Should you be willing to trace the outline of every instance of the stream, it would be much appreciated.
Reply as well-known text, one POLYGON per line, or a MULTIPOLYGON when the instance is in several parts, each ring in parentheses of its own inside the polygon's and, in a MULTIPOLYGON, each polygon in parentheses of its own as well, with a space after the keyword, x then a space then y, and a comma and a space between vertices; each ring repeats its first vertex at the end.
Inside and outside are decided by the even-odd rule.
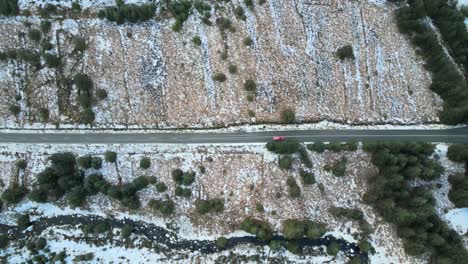
MULTIPOLYGON (((92 225, 102 224, 106 224, 113 228, 122 228, 125 224, 130 224, 134 226, 133 234, 143 236, 148 240, 156 242, 165 248, 169 248, 173 250, 188 251, 192 252, 196 251, 206 254, 210 254, 233 248, 239 245, 249 244, 253 246, 264 246, 269 244, 253 236, 234 237, 228 238, 228 243, 224 249, 218 248, 214 240, 190 240, 179 237, 175 232, 153 224, 129 219, 122 219, 106 218, 99 216, 67 215, 60 216, 39 218, 31 223, 31 228, 24 230, 16 226, 0 224, 0 233, 8 234, 11 239, 19 240, 41 235, 47 228, 55 226, 71 226, 77 228, 81 225, 94 224, 92 225)), ((332 236, 326 236, 318 239, 312 239, 304 238, 297 241, 302 248, 311 247, 326 246, 332 242, 339 244, 340 250, 350 257, 358 256, 366 264, 369 256, 365 253, 361 253, 357 245, 340 238, 336 238, 332 236)), ((283 236, 275 235, 272 239, 284 242, 288 241, 283 236)))

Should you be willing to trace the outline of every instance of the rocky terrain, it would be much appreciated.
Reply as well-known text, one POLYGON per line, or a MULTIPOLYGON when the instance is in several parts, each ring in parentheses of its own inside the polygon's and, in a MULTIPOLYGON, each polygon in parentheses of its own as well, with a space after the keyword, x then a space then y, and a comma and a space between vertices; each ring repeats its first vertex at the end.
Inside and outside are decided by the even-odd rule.
MULTIPOLYGON (((48 37, 53 46, 51 54, 61 54, 63 67, 34 70, 19 61, 0 61, 0 100, 1 126, 5 128, 82 127, 84 123, 77 116, 77 91, 75 86, 65 89, 57 83, 57 79, 69 79, 79 72, 89 74, 96 88, 107 90, 108 98, 94 103, 93 110, 96 114, 93 126, 101 128, 124 128, 215 127, 243 123, 278 122, 281 111, 292 108, 298 122, 313 122, 324 120, 355 124, 389 123, 398 124, 437 123, 442 101, 429 89, 430 77, 408 40, 397 31, 393 14, 394 6, 383 1, 268 0, 264 5, 256 4, 252 10, 242 1, 234 0, 210 9, 212 26, 205 25, 199 12, 194 10, 179 33, 172 30, 173 19, 161 16, 147 22, 122 25, 92 17, 99 6, 83 2, 83 7, 90 6, 88 14, 70 18, 51 19, 52 27, 48 37), (75 35, 86 39, 87 48, 82 56, 73 56, 72 40, 75 35), (354 60, 339 60, 335 54, 338 49, 349 44, 353 47, 354 60), (223 31, 215 23, 221 18, 229 18, 233 29, 223 31), (253 96, 244 89, 244 81, 253 79, 257 87, 253 96), (16 117, 9 112, 9 105, 18 103, 22 110, 16 117), (45 122, 39 119, 40 108, 49 109, 49 119, 45 122), (238 5, 244 9, 244 21, 233 12, 238 5), (225 82, 212 80, 216 73, 224 73, 227 77, 225 82), (229 73, 229 65, 237 65, 237 73, 229 73), (199 37, 199 45, 193 42, 194 37, 199 37)), ((37 50, 39 46, 27 38, 28 30, 38 28, 41 19, 33 13, 31 17, 0 18, 0 29, 6 33, 0 40, 0 52, 15 47, 37 50)), ((35 9, 35 3, 24 1, 19 6, 35 9)), ((110 3, 100 1, 101 6, 110 3)))

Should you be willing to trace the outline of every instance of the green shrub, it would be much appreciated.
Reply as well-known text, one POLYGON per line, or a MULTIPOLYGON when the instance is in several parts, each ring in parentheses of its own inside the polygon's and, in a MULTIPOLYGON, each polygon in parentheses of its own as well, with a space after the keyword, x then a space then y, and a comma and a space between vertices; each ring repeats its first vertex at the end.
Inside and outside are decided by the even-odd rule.
POLYGON ((256 235, 258 238, 264 241, 268 241, 272 239, 273 235, 273 231, 269 223, 264 221, 259 220, 252 218, 246 218, 240 225, 240 229, 252 234, 256 235))
POLYGON ((297 198, 300 197, 301 193, 300 187, 297 184, 296 180, 292 177, 291 176, 287 178, 288 191, 289 195, 293 198, 297 198))
POLYGON ((229 73, 232 74, 237 74, 238 72, 238 67, 236 65, 230 64, 228 68, 229 73))
POLYGON ((201 40, 199 36, 196 36, 192 38, 192 41, 195 45, 200 46, 201 46, 202 42, 201 44, 201 40))
POLYGON ((340 248, 339 244, 335 242, 332 242, 327 246, 326 251, 327 249, 327 254, 331 255, 336 256, 340 250, 340 248))
POLYGON ((79 157, 77 160, 79 166, 85 169, 87 169, 91 168, 92 161, 93 157, 90 155, 84 155, 86 156, 79 157))
POLYGON ((330 212, 336 217, 341 218, 345 218, 357 221, 363 220, 364 218, 364 216, 361 210, 357 209, 353 209, 340 207, 332 207, 331 209, 330 207, 330 212))
POLYGON ((461 174, 450 175, 449 180, 451 187, 448 196, 450 200, 457 208, 461 208, 468 207, 468 176, 461 174))
POLYGON ((280 250, 282 246, 282 242, 278 240, 271 240, 269 244, 269 248, 270 247, 272 251, 278 251, 280 250))
POLYGON ((290 170, 292 166, 293 159, 289 155, 285 155, 280 157, 278 162, 279 166, 281 169, 290 170))
POLYGON ((341 60, 350 59, 352 60, 355 59, 353 52, 353 48, 351 45, 347 45, 338 49, 336 53, 337 57, 341 60))
POLYGON ((86 42, 83 37, 74 36, 73 39, 74 50, 72 51, 75 53, 80 53, 84 52, 87 48, 87 46, 86 42))
POLYGON ((11 114, 15 116, 19 115, 19 114, 21 111, 21 109, 19 105, 13 105, 13 104, 9 106, 9 110, 11 114))
POLYGON ((296 241, 287 241, 286 244, 286 249, 293 254, 299 255, 302 254, 302 249, 298 242, 296 241))
POLYGON ((296 118, 295 117, 295 112, 291 109, 284 109, 281 113, 280 119, 282 123, 286 124, 290 124, 294 123, 296 118))
POLYGON ((160 211, 163 215, 170 215, 174 212, 175 208, 174 202, 170 199, 162 200, 154 200, 154 199, 149 202, 150 209, 151 208, 156 211, 160 211))
POLYGON ((0 234, 0 249, 4 249, 8 246, 9 242, 9 239, 7 235, 5 234, 0 234))
POLYGON ((255 92, 256 90, 257 85, 256 84, 254 80, 250 79, 249 79, 245 81, 243 86, 245 90, 251 92, 255 92))
POLYGON ((279 141, 273 141, 266 144, 266 147, 268 150, 277 154, 293 154, 297 152, 300 146, 300 144, 297 140, 293 139, 285 139, 287 140, 279 141))
POLYGON ((256 211, 259 212, 263 213, 265 210, 264 211, 264 207, 261 203, 257 203, 256 206, 256 211))
POLYGON ((44 249, 47 244, 47 242, 45 238, 41 237, 37 239, 35 243, 35 246, 37 250, 40 250, 44 249))
POLYGON ((18 0, 0 0, 0 15, 7 16, 14 16, 18 14, 19 12, 18 0))
POLYGON ((195 201, 195 204, 197 213, 202 214, 215 213, 219 213, 223 211, 224 209, 224 201, 221 199, 219 199, 203 200, 200 199, 195 201))
POLYGON ((104 155, 105 161, 110 163, 114 163, 116 162, 117 154, 116 152, 108 151, 106 151, 104 155))
POLYGON ((175 32, 179 32, 182 28, 183 24, 188 18, 190 16, 190 12, 192 7, 192 2, 188 0, 176 0, 168 4, 168 10, 172 15, 175 20, 175 22, 172 27, 172 28, 175 32))
POLYGON ((195 180, 195 177, 196 173, 192 171, 193 172, 184 172, 182 178, 182 184, 187 186, 192 184, 195 180))
POLYGON ((151 160, 147 157, 145 157, 141 159, 140 162, 140 168, 145 169, 146 169, 150 168, 151 164, 151 160))
POLYGON ((46 34, 50 31, 51 27, 51 22, 46 20, 44 20, 40 22, 40 28, 43 33, 46 34))
POLYGON ((22 159, 18 160, 16 163, 16 167, 21 170, 25 170, 27 166, 27 164, 26 160, 22 159))
POLYGON ((96 96, 99 100, 103 100, 107 98, 108 95, 106 90, 102 89, 97 89, 96 92, 96 96))
POLYGON ((244 2, 249 9, 253 9, 254 7, 254 5, 253 0, 244 0, 244 2))
POLYGON ((308 172, 304 170, 301 169, 299 172, 300 176, 301 177, 304 184, 309 185, 315 184, 315 177, 313 173, 312 172, 308 172))
POLYGON ((175 194, 176 196, 185 197, 187 198, 191 196, 192 194, 191 190, 188 188, 183 188, 179 186, 177 186, 175 190, 175 194))
POLYGON ((30 218, 29 215, 25 214, 26 215, 20 215, 17 219, 17 224, 19 228, 24 229, 30 226, 31 224, 30 218))
POLYGON ((220 82, 225 82, 227 80, 227 76, 223 73, 217 73, 213 76, 213 80, 220 82))
POLYGON ((25 186, 21 185, 19 186, 12 186, 8 188, 3 191, 2 196, 3 201, 4 201, 9 204, 15 204, 20 202, 28 192, 27 188, 25 186))
POLYGON ((144 4, 140 5, 132 4, 118 4, 117 6, 109 7, 103 10, 99 10, 98 17, 102 19, 105 18, 110 21, 118 23, 116 24, 122 24, 126 22, 133 23, 143 22, 149 20, 154 17, 156 8, 154 4, 144 4))
POLYGON ((454 144, 448 147, 447 157, 452 161, 457 162, 468 162, 468 145, 466 144, 454 144))
POLYGON ((221 31, 230 30, 232 30, 232 23, 230 19, 228 18, 223 17, 218 19, 217 18, 216 22, 221 31))
POLYGON ((327 232, 325 225, 321 223, 314 222, 310 220, 289 219, 284 221, 283 226, 283 234, 286 239, 300 239, 304 237, 311 239, 316 239, 321 237, 327 232))
POLYGON ((301 145, 298 149, 299 156, 301 160, 301 161, 304 165, 304 166, 308 168, 312 168, 313 166, 312 161, 311 161, 308 153, 306 148, 305 147, 301 145))
POLYGON ((46 108, 39 108, 39 115, 41 119, 41 120, 46 121, 49 119, 49 110, 46 108))
POLYGON ((183 171, 179 169, 176 169, 172 171, 172 176, 174 181, 178 184, 182 184, 183 180, 183 175, 184 175, 183 171))
POLYGON ((156 184, 156 190, 159 192, 164 192, 168 189, 165 183, 164 182, 160 182, 156 184))
POLYGON ((81 12, 82 9, 81 6, 78 2, 72 2, 71 6, 71 10, 75 13, 77 13, 81 12))
POLYGON ((342 157, 340 160, 332 164, 329 164, 325 165, 324 169, 329 172, 332 172, 332 174, 338 177, 340 177, 345 176, 347 164, 347 159, 346 157, 342 157))
POLYGON ((110 231, 110 226, 106 223, 100 223, 96 225, 95 225, 93 229, 93 232, 96 233, 104 233, 110 231))
POLYGON ((216 246, 221 249, 225 249, 228 243, 228 239, 224 237, 219 237, 216 241, 216 246))
POLYGON ((253 40, 249 37, 245 37, 247 38, 244 38, 243 43, 244 45, 250 47, 254 44, 253 40))
POLYGON ((122 228, 121 234, 123 238, 129 238, 133 232, 134 228, 135 227, 131 224, 125 224, 122 228))
POLYGON ((94 253, 88 253, 86 254, 78 255, 74 258, 74 262, 88 262, 93 260, 94 258, 94 253))
POLYGON ((39 43, 41 39, 42 36, 40 31, 36 29, 31 29, 28 33, 28 37, 35 42, 39 43))

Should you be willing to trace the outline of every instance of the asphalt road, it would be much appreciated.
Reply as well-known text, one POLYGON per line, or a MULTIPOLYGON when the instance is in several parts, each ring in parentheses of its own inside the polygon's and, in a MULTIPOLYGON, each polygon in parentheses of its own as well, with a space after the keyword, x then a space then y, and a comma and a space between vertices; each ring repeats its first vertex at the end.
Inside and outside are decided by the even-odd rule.
POLYGON ((153 143, 202 144, 229 143, 259 143, 271 141, 273 136, 280 135, 306 142, 358 141, 409 141, 432 142, 463 143, 468 143, 468 127, 443 130, 315 130, 293 131, 253 132, 213 133, 184 133, 176 132, 154 133, 96 133, 92 132, 86 133, 52 133, 48 134, 39 132, 35 133, 0 133, 0 143, 36 143, 59 144, 97 144, 134 143, 138 144, 153 143))

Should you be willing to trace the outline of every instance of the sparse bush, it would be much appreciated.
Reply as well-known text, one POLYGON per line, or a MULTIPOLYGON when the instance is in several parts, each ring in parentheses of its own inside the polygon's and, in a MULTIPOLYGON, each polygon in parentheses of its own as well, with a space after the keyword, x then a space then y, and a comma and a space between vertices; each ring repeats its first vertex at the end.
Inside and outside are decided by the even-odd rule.
POLYGON ((336 217, 340 218, 344 218, 351 219, 356 221, 360 221, 364 219, 364 216, 361 210, 357 209, 352 209, 340 207, 332 207, 330 210, 331 213, 336 217))
POLYGON ((77 13, 81 12, 82 9, 81 6, 78 2, 72 2, 71 6, 71 10, 75 13, 77 13))
POLYGON ((309 185, 315 184, 315 178, 313 173, 312 172, 308 172, 304 170, 301 169, 299 172, 300 175, 304 184, 309 185))
POLYGON ((9 106, 9 110, 11 114, 15 116, 19 115, 19 114, 21 111, 21 109, 19 105, 13 105, 13 104, 9 106))
POLYGON ((351 45, 347 45, 338 49, 336 53, 337 56, 340 60, 351 59, 353 60, 355 58, 353 53, 353 49, 351 45))
POLYGON ((337 255, 340 249, 339 244, 335 242, 332 242, 327 246, 326 251, 327 249, 327 254, 335 256, 337 255))
POLYGON ((182 29, 183 23, 187 20, 190 15, 190 11, 192 7, 192 2, 188 0, 176 0, 178 1, 173 1, 169 4, 168 5, 168 11, 171 13, 175 20, 175 22, 172 27, 173 31, 178 32, 182 29))
POLYGON ((321 237, 327 232, 326 228, 324 224, 315 222, 308 220, 289 219, 284 221, 283 226, 283 234, 286 239, 300 239, 304 237, 311 239, 316 239, 321 237))
POLYGON ((345 175, 347 164, 347 159, 346 157, 342 157, 340 160, 332 164, 329 164, 325 165, 324 169, 327 171, 332 172, 332 174, 338 177, 341 177, 345 175))
POLYGON ((201 46, 202 42, 201 44, 201 40, 199 36, 195 36, 192 38, 192 41, 195 45, 200 46, 201 46))
POLYGON ((219 237, 216 241, 216 246, 221 249, 225 249, 228 243, 228 239, 224 237, 219 237))
POLYGON ((49 119, 49 110, 46 108, 39 108, 39 115, 41 119, 41 120, 46 121, 49 119))
POLYGON ((27 166, 27 164, 26 160, 22 159, 20 161, 19 159, 16 163, 16 167, 21 170, 25 170, 27 166))
POLYGON ((215 213, 219 213, 223 211, 224 209, 224 202, 222 199, 218 199, 204 200, 198 199, 200 200, 195 201, 195 204, 197 213, 202 214, 215 213))
POLYGON ((125 224, 122 228, 121 234, 123 238, 129 238, 133 232, 134 228, 135 227, 131 224, 125 224))
POLYGON ((3 191, 2 196, 3 201, 4 201, 9 204, 15 204, 20 202, 28 192, 27 188, 25 186, 21 185, 19 186, 12 186, 8 188, 3 191))
POLYGON ((156 184, 156 190, 159 192, 164 192, 168 189, 165 183, 164 182, 160 182, 156 184))
POLYGON ((87 45, 85 40, 84 39, 84 38, 78 36, 74 36, 73 39, 74 50, 72 51, 75 53, 80 53, 84 52, 87 48, 87 45))
POLYGON ((237 74, 238 72, 238 67, 236 65, 230 64, 228 69, 230 74, 237 74))
POLYGON ((100 223, 96 225, 95 225, 93 229, 93 232, 96 233, 104 233, 110 231, 110 226, 106 223, 100 223))
POLYGON ((286 124, 290 124, 294 123, 296 118, 295 119, 295 114, 293 110, 291 109, 284 109, 281 113, 280 119, 282 123, 286 124))
POLYGON ((20 215, 17 219, 17 223, 18 227, 24 229, 30 226, 31 224, 30 218, 29 215, 25 214, 24 215, 20 215))
POLYGON ((74 258, 74 262, 88 262, 93 260, 94 258, 94 253, 88 253, 86 254, 78 255, 74 258))
POLYGON ((300 197, 301 193, 300 187, 297 184, 296 180, 292 177, 291 176, 287 178, 288 191, 289 195, 293 198, 297 198, 300 197))
POLYGON ((110 21, 115 22, 118 24, 122 24, 126 22, 132 23, 143 22, 148 20, 154 17, 156 8, 154 4, 144 4, 140 5, 132 4, 124 4, 122 3, 112 7, 108 7, 103 10, 99 10, 98 17, 102 19, 105 18, 110 21))
POLYGON ((268 150, 277 154, 292 154, 297 152, 300 146, 300 144, 297 140, 293 139, 285 139, 287 140, 279 141, 273 141, 266 144, 266 147, 268 150))
POLYGON ((41 237, 37 239, 35 243, 35 246, 37 250, 41 250, 44 249, 47 244, 47 240, 45 238, 41 237))
POLYGON ((33 41, 39 43, 41 39, 42 36, 40 31, 36 29, 31 29, 28 33, 28 37, 33 41))
POLYGON ((240 225, 240 229, 252 234, 256 235, 258 238, 264 241, 268 241, 272 239, 273 235, 273 231, 269 223, 264 221, 259 220, 252 218, 246 218, 240 225))
POLYGON ((4 249, 8 246, 9 242, 9 239, 7 235, 5 234, 0 234, 0 249, 4 249))
POLYGON ((116 162, 117 154, 116 152, 108 151, 106 151, 104 155, 105 159, 105 161, 110 163, 114 163, 116 162))
POLYGON ((285 155, 280 157, 278 163, 280 168, 282 169, 289 170, 291 169, 293 160, 292 160, 291 156, 287 155, 285 155))
POLYGON ((220 82, 225 82, 227 80, 227 76, 223 73, 217 73, 213 76, 213 80, 220 82))
POLYGON ((189 188, 185 188, 178 186, 177 186, 175 190, 175 195, 178 196, 187 198, 191 196, 192 194, 191 190, 189 188))
POLYGON ((154 199, 149 202, 150 209, 151 208, 154 210, 159 211, 164 215, 170 215, 174 212, 175 208, 174 202, 170 199, 162 200, 154 200, 154 199))
POLYGON ((281 241, 277 240, 271 240, 269 244, 270 249, 274 251, 279 251, 281 249, 282 245, 281 241))
POLYGON ((103 100, 107 98, 108 95, 106 90, 102 89, 97 89, 96 92, 96 96, 99 100, 103 100))
POLYGON ((244 82, 244 89, 247 91, 251 92, 255 92, 256 90, 257 85, 256 84, 254 80, 250 79, 249 79, 244 82))
POLYGON ((40 22, 40 28, 43 33, 46 34, 50 31, 51 27, 51 22, 46 20, 44 20, 40 22))
POLYGON ((249 37, 245 37, 247 38, 244 38, 243 43, 245 46, 249 46, 249 47, 253 45, 254 44, 253 40, 249 37))
POLYGON ((18 14, 19 12, 18 0, 0 0, 0 15, 7 16, 13 16, 18 14))
POLYGON ((308 168, 312 168, 313 165, 306 148, 304 146, 300 145, 298 149, 299 156, 301 160, 301 161, 304 165, 304 166, 308 168))
POLYGON ((45 55, 44 53, 44 58, 46 66, 50 68, 55 68, 59 66, 60 64, 60 58, 57 56, 47 53, 45 55))
POLYGON ((192 171, 193 172, 184 172, 182 178, 182 183, 183 185, 187 185, 187 186, 192 184, 195 180, 195 177, 196 173, 192 171))
POLYGON ((178 169, 176 169, 172 171, 172 176, 174 181, 178 184, 182 184, 183 180, 183 175, 184 175, 182 170, 178 169))
POLYGON ((151 164, 151 162, 149 158, 147 157, 145 157, 141 159, 140 162, 140 168, 145 169, 146 169, 150 168, 151 164))

